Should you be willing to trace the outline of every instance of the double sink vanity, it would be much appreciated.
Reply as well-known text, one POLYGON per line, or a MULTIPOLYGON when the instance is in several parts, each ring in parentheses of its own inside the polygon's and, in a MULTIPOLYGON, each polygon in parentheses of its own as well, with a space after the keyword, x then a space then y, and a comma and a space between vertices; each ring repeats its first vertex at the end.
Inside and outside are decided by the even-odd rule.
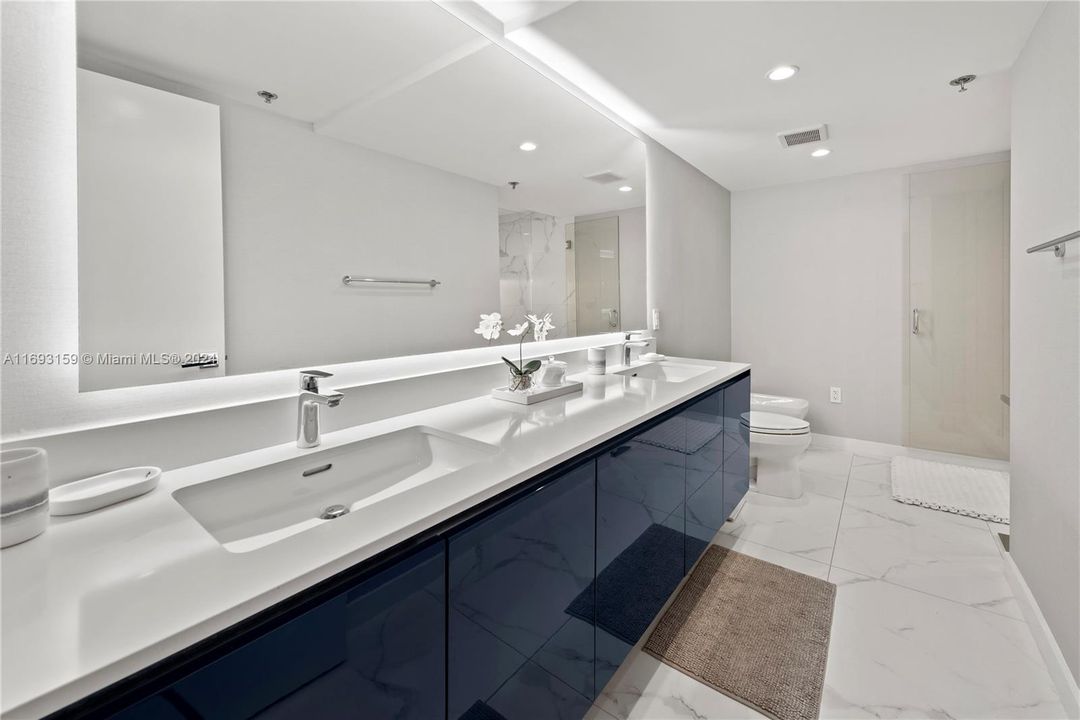
POLYGON ((77 171, 77 186, 49 196, 67 225, 20 239, 9 274, 35 290, 5 311, 5 351, 37 357, 45 344, 77 364, 5 366, 5 443, 45 449, 53 487, 122 468, 166 467, 156 489, 79 515, 51 517, 42 535, 3 550, 1 717, 238 718, 581 718, 747 489, 749 458, 738 416, 749 410, 749 366, 689 359, 630 363, 634 328, 659 327, 660 307, 646 307, 646 148, 643 140, 500 42, 462 3, 85 2, 66 14, 28 4, 11 15, 28 34, 49 27, 65 57, 28 45, 24 67, 56 74, 19 83, 35 92, 75 87, 77 103, 17 92, 28 125, 77 131, 78 142, 33 135, 77 171), (488 394, 555 355, 580 368, 614 357, 622 336, 624 364, 556 388, 569 394, 523 405, 488 394), (340 392, 318 386, 326 371, 306 371, 296 396, 292 368, 329 368, 349 382, 340 392), (319 414, 336 430, 320 434, 319 414))
POLYGON ((4 717, 237 718, 248 717, 483 718, 581 718, 749 487, 749 455, 738 417, 749 409, 749 367, 732 363, 676 359, 581 376, 583 392, 526 407, 480 397, 326 434, 316 449, 282 445, 166 472, 157 491, 91 514, 57 520, 42 537, 4 551, 4 717))

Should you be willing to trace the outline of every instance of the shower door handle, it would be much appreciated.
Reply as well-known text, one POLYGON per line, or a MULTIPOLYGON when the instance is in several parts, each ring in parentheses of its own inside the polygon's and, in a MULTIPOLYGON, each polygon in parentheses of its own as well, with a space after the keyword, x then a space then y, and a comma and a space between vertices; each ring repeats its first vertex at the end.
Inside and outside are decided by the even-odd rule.
POLYGON ((919 335, 919 311, 917 308, 912 310, 912 320, 911 331, 913 335, 919 335))

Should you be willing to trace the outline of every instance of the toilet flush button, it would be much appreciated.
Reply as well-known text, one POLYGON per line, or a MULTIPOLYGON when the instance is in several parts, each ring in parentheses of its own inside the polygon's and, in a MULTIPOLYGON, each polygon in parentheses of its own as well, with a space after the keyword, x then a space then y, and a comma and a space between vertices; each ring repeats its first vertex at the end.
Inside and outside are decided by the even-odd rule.
POLYGON ((842 391, 840 387, 830 387, 830 402, 836 404, 842 403, 842 391))

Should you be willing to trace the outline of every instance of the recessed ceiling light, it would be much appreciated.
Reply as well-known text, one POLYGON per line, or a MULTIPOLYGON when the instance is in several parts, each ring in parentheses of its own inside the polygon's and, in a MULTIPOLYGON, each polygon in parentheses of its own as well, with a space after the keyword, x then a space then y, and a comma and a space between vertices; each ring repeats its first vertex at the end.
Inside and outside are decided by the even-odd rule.
POLYGON ((811 156, 817 158, 826 156, 830 154, 831 150, 824 148, 820 148, 815 150, 811 153, 811 156))
POLYGON ((526 152, 531 152, 537 149, 537 144, 531 141, 527 141, 519 145, 519 149, 526 152))
POLYGON ((780 65, 770 70, 767 74, 767 78, 774 81, 780 81, 788 79, 794 76, 799 70, 798 66, 790 65, 780 65))
POLYGON ((629 192, 633 190, 632 186, 625 185, 618 188, 620 192, 629 192))

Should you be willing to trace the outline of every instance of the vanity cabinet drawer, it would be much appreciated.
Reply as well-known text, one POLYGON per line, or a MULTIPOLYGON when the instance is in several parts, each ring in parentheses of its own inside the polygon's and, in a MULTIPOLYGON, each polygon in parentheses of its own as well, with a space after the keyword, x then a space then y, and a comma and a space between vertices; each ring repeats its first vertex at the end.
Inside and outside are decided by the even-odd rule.
POLYGON ((319 718, 344 718, 429 720, 443 717, 445 705, 445 659, 444 550, 440 541, 382 571, 206 665, 162 691, 113 716, 123 720, 182 718, 212 720, 319 718))
POLYGON ((533 491, 448 536, 449 610, 448 644, 449 676, 448 718, 492 718, 491 709, 508 720, 539 720, 584 716, 594 696, 594 637, 591 592, 595 571, 595 462, 590 460, 560 475, 533 491))

